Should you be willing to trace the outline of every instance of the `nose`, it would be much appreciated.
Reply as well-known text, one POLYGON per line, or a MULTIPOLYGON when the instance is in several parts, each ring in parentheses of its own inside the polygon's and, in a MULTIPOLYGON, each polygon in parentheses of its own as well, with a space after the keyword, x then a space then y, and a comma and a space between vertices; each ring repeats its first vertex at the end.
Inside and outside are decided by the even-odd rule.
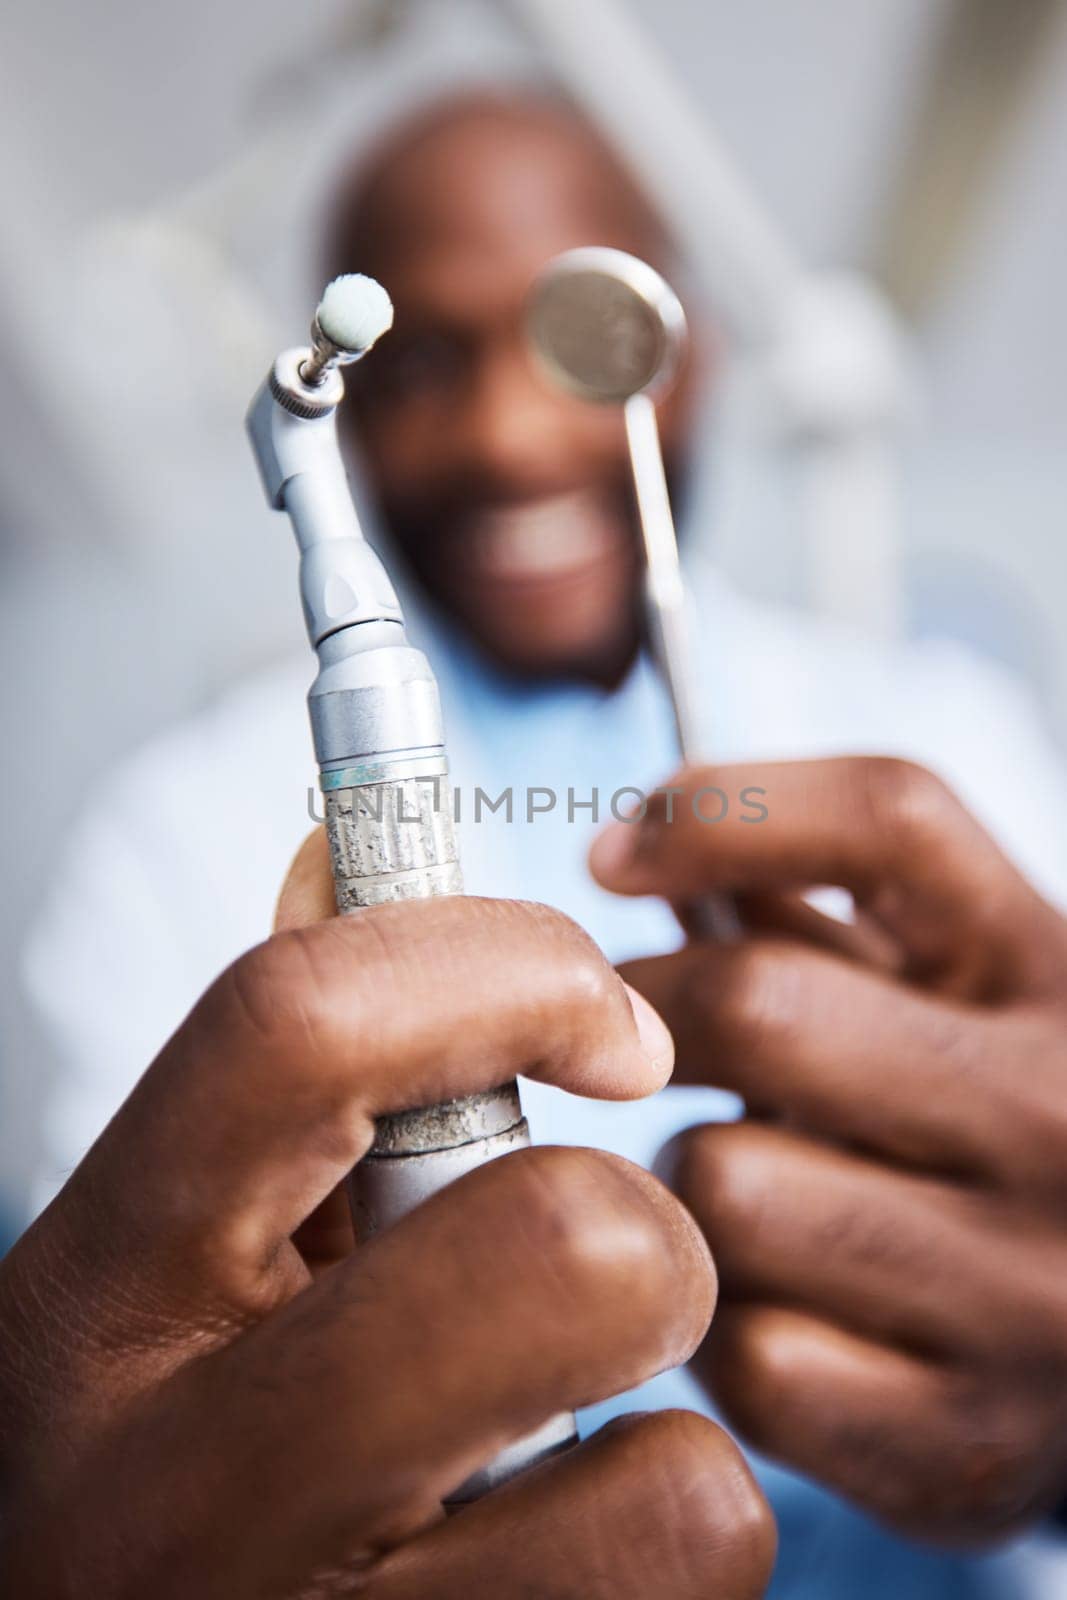
POLYGON ((608 415, 552 390, 538 374, 523 340, 518 339, 486 349, 476 367, 465 401, 455 420, 460 437, 456 442, 470 471, 510 498, 530 497, 572 483, 576 475, 593 467, 607 455, 608 415))

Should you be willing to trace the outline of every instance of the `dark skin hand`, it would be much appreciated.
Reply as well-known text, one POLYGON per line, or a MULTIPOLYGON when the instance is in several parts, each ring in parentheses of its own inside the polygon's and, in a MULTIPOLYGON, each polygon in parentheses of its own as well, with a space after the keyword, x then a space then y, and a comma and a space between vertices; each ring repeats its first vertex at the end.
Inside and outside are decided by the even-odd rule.
MULTIPOLYGON (((670 1042, 651 1011, 628 993, 587 938, 558 914, 523 904, 455 899, 391 907, 285 932, 235 964, 200 1001, 56 1200, 0 1267, 0 1438, 9 1520, 0 1562, 0 1589, 22 1600, 319 1600, 355 1594, 389 1600, 461 1597, 705 1597, 751 1600, 763 1592, 774 1547, 769 1515, 734 1445, 708 1421, 683 1412, 629 1420, 446 1520, 440 1501, 479 1464, 559 1410, 605 1397, 687 1357, 704 1334, 714 1301, 714 1274, 699 1230, 651 1176, 599 1153, 548 1148, 516 1153, 475 1172, 354 1253, 336 1185, 370 1145, 374 1113, 476 1091, 524 1070, 579 1093, 627 1098, 652 1092, 670 1069, 670 1042)), ((306 923, 320 913, 326 862, 319 841, 304 853, 282 903, 283 923, 306 923)))
POLYGON ((672 956, 629 963, 622 972, 664 1015, 677 1040, 677 1080, 726 1086, 742 1095, 750 1113, 737 1125, 697 1127, 668 1145, 661 1168, 703 1228, 717 1260, 724 1302, 695 1366, 731 1421, 759 1448, 814 1476, 911 1534, 952 1541, 986 1541, 1039 1517, 1067 1493, 1067 923, 1029 887, 959 802, 929 772, 895 760, 846 759, 685 773, 670 825, 663 797, 642 825, 621 825, 596 841, 591 866, 601 883, 623 894, 662 894, 682 909, 705 889, 734 891, 740 897, 747 935, 731 947, 694 942, 672 956), (764 787, 769 817, 756 825, 732 815, 715 827, 694 819, 691 794, 709 784, 764 787), (858 922, 852 930, 820 916, 799 900, 805 889, 838 884, 855 896, 858 922))

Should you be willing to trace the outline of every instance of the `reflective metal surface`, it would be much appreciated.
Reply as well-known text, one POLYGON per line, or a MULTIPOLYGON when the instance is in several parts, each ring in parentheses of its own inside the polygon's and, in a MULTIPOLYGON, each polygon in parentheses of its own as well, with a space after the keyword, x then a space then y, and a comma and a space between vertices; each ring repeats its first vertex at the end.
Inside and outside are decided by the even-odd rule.
POLYGON ((687 340, 687 322, 680 301, 662 277, 646 263, 615 249, 592 248, 569 252, 552 262, 533 290, 528 310, 528 334, 537 358, 555 381, 587 400, 607 404, 622 404, 637 394, 664 392, 675 375, 687 340))

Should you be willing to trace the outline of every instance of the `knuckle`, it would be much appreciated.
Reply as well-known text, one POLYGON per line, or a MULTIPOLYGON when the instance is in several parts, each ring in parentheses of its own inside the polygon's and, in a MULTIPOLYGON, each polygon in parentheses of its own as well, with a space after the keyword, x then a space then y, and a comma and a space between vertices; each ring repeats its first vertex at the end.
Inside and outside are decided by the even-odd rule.
POLYGON ((350 1020, 352 997, 370 996, 383 985, 395 960, 391 933, 372 914, 353 929, 337 920, 279 934, 241 956, 221 978, 222 996, 231 1024, 267 1040, 299 1029, 309 1038, 330 1038, 332 1030, 350 1020))
POLYGON ((1028 1519, 1041 1504, 1049 1454, 1051 1425, 1048 1416, 1016 1393, 998 1392, 985 1375, 946 1383, 944 1398, 947 1470, 939 1475, 943 1498, 937 1508, 938 1521, 950 1529, 977 1530, 991 1539, 1001 1535, 1028 1519))
POLYGON ((249 1032, 256 1037, 270 1037, 287 1022, 291 1008, 294 985, 301 962, 296 954, 298 936, 271 939, 241 956, 223 975, 219 981, 217 998, 227 1012, 227 1018, 238 1031, 249 1032))
POLYGON ((768 1178, 764 1156, 764 1137, 759 1130, 743 1123, 696 1128, 680 1135, 669 1148, 672 1186, 685 1207, 699 1220, 720 1263, 724 1265, 730 1257, 730 1242, 738 1236, 750 1240, 766 1207, 768 1178))
MULTIPOLYGON (((369 1025, 377 995, 389 992, 382 975, 382 937, 369 918, 355 937, 338 922, 324 923, 275 936, 236 960, 201 1003, 197 1022, 211 1039, 214 1053, 229 1043, 233 1055, 243 1060, 262 1086, 287 1095, 296 1126, 310 1116, 323 1128, 322 1138, 354 1161, 364 1148, 363 1080, 356 1064, 352 1044, 369 1025)), ((194 1033, 194 1049, 204 1034, 194 1033)))
POLYGON ((567 997, 572 1005, 587 1013, 599 1013, 619 1005, 621 995, 619 979, 600 952, 591 942, 584 940, 570 953, 566 970, 567 997))
POLYGON ((862 822, 868 825, 874 834, 888 839, 891 847, 909 850, 936 843, 943 838, 950 815, 958 808, 950 790, 934 773, 916 763, 893 757, 873 757, 858 759, 853 769, 858 811, 862 822))
POLYGON ((523 985, 535 977, 537 993, 569 1024, 581 1018, 587 1031, 595 1033, 612 1010, 618 1015, 626 1005, 623 986, 616 972, 591 936, 563 912, 541 903, 455 897, 418 905, 414 910, 427 939, 446 940, 453 954, 462 947, 466 967, 482 966, 488 956, 498 973, 512 972, 511 982, 498 982, 493 1003, 512 1010, 523 985))
POLYGON ((775 1336, 773 1318, 760 1310, 735 1310, 717 1320, 703 1361, 707 1378, 725 1414, 756 1448, 773 1449, 777 1430, 783 1419, 795 1417, 798 1389, 798 1366, 791 1342, 775 1336))
POLYGON ((712 1042, 730 1054, 750 1057, 755 1053, 777 1050, 787 1045, 797 1028, 803 996, 804 963, 795 953, 770 943, 751 942, 726 953, 724 960, 716 966, 713 980, 694 967, 687 980, 685 1001, 712 1042))
POLYGON ((940 1247, 944 1236, 934 1231, 938 1225, 938 1207, 947 1220, 950 1206, 938 1192, 936 1182, 915 1177, 915 1198, 923 1210, 874 1204, 869 1196, 844 1192, 828 1193, 817 1217, 810 1220, 808 1231, 811 1247, 817 1258, 832 1258, 861 1272, 876 1267, 887 1279, 910 1283, 915 1291, 937 1281, 943 1269, 940 1247))
POLYGON ((523 1159, 523 1176, 530 1193, 525 1199, 524 1226, 544 1253, 553 1257, 557 1268, 584 1280, 607 1273, 626 1273, 658 1254, 664 1242, 662 1224, 648 1200, 641 1174, 619 1158, 594 1150, 542 1149, 531 1150, 523 1159))
POLYGON ((684 1576, 686 1593, 705 1594, 711 1587, 720 1592, 724 1572, 729 1574, 728 1592, 739 1599, 762 1595, 769 1580, 777 1545, 775 1524, 769 1508, 738 1448, 722 1429, 691 1411, 667 1411, 647 1419, 640 1428, 645 1493, 660 1506, 663 1525, 675 1524, 672 1545, 685 1551, 692 1568, 684 1576))
MULTIPOLYGON (((1059 1215, 1067 1208, 1067 1054, 1060 1016, 1050 1020, 1043 1017, 1030 1019, 1009 1018, 998 1048, 984 1050, 979 1063, 981 1090, 994 1115, 988 1120, 997 1127, 991 1153, 997 1163, 998 1173, 1016 1193, 1032 1196, 1059 1215)), ((991 1037, 989 1024, 983 1027, 982 1043, 991 1037)))
POLYGON ((681 1343, 687 1355, 705 1333, 713 1309, 715 1289, 714 1269, 696 1225, 674 1198, 650 1174, 617 1157, 593 1150, 539 1147, 523 1153, 515 1162, 524 1190, 509 1211, 519 1220, 525 1249, 549 1267, 558 1286, 574 1301, 616 1302, 627 1307, 628 1319, 635 1325, 653 1322, 674 1350, 681 1343))
POLYGON ((531 902, 517 902, 517 909, 534 925, 540 945, 551 947, 561 988, 560 1000, 580 1008, 597 1010, 620 1003, 620 985, 618 976, 592 937, 571 918, 554 908, 531 902))

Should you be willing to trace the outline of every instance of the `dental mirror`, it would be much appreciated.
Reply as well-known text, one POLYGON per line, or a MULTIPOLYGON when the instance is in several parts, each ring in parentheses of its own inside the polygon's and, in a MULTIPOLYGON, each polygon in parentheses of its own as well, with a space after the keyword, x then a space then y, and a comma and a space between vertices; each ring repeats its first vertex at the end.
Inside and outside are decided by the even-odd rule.
POLYGON ((677 373, 687 344, 687 322, 680 301, 659 273, 640 259, 610 248, 587 248, 569 252, 552 260, 535 285, 529 301, 527 327, 534 354, 548 377, 563 389, 595 404, 623 406, 646 559, 646 594, 653 641, 671 699, 683 759, 696 758, 696 732, 682 574, 654 400, 666 393, 677 373))
MULTIPOLYGON (((622 406, 646 561, 645 588, 649 627, 656 656, 670 698, 681 756, 688 763, 700 760, 694 674, 686 616, 686 598, 655 403, 667 393, 678 372, 689 340, 686 316, 678 297, 658 272, 642 260, 615 249, 587 248, 569 252, 552 260, 533 288, 527 308, 527 332, 537 360, 548 377, 566 391, 595 404, 622 406)), ((704 930, 720 938, 736 937, 739 926, 735 907, 721 896, 702 907, 704 930)))
POLYGON ((637 394, 664 393, 676 374, 687 340, 687 323, 681 303, 662 277, 643 261, 614 249, 591 248, 572 251, 555 259, 537 282, 529 304, 528 325, 532 345, 551 379, 584 399, 601 404, 624 404, 637 394))

